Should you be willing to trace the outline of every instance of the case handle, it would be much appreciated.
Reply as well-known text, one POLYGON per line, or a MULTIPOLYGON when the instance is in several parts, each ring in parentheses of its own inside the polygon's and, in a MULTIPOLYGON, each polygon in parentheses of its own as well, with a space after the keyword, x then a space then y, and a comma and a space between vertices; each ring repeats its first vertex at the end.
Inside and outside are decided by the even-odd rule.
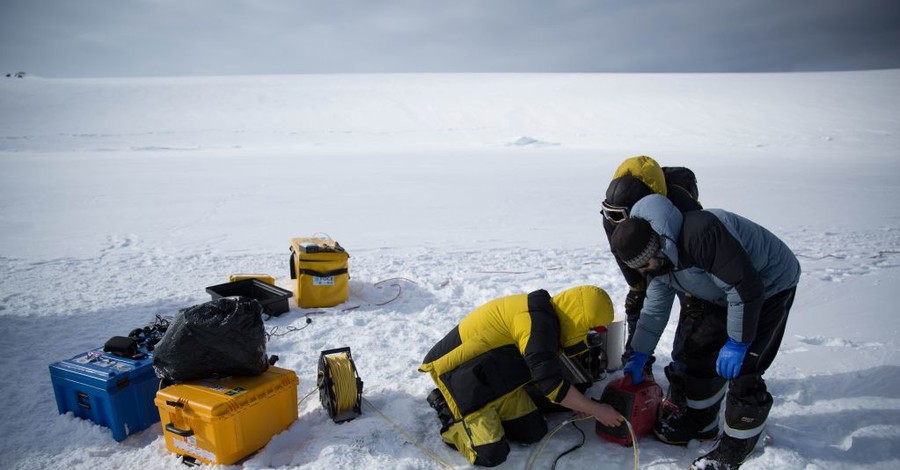
POLYGON ((168 431, 174 434, 184 437, 188 437, 194 434, 194 430, 183 430, 179 429, 172 425, 172 423, 168 423, 165 427, 166 431, 168 431))
POLYGON ((335 270, 324 272, 307 269, 301 269, 299 273, 303 274, 316 277, 328 277, 340 275, 349 273, 347 268, 341 268, 335 270))
POLYGON ((296 271, 294 258, 295 254, 294 253, 292 249, 289 261, 290 273, 290 279, 296 279, 296 271))

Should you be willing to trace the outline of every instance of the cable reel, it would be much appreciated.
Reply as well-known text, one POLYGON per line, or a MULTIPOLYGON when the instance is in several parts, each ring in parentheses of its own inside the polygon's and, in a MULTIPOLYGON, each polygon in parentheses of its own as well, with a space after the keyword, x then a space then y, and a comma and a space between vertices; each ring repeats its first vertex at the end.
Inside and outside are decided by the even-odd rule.
POLYGON ((361 415, 361 406, 363 383, 358 374, 349 347, 327 350, 321 352, 318 364, 317 386, 321 403, 335 423, 340 423, 351 420, 361 415))

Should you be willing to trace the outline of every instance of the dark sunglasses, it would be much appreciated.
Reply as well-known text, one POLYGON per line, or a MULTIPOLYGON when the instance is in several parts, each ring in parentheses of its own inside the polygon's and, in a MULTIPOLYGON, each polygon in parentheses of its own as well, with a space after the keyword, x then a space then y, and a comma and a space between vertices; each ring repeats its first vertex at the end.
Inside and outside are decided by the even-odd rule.
POLYGON ((628 218, 628 207, 615 206, 603 201, 601 204, 601 211, 604 217, 613 224, 618 224, 628 218))

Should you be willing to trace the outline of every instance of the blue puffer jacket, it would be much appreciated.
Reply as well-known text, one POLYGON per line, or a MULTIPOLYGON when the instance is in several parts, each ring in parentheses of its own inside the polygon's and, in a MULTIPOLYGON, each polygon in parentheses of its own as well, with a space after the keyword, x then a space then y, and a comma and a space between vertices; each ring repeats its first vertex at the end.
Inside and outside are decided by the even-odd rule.
POLYGON ((797 285, 800 275, 800 266, 795 256, 783 242, 763 227, 741 216, 719 209, 711 209, 682 213, 665 196, 651 195, 643 198, 633 207, 630 216, 647 220, 662 239, 660 252, 674 264, 673 272, 653 277, 649 282, 646 298, 632 343, 633 349, 651 355, 669 319, 676 290, 688 293, 727 308, 727 329, 729 337, 740 342, 750 342, 754 339, 762 306, 765 299, 797 285))

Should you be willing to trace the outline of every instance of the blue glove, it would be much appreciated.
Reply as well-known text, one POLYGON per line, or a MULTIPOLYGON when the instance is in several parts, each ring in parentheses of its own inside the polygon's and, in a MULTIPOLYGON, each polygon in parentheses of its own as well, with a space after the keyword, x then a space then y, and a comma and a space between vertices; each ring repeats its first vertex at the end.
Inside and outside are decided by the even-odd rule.
POLYGON ((643 381, 643 370, 645 365, 649 358, 646 354, 636 351, 635 351, 629 359, 623 369, 624 374, 631 374, 632 378, 632 385, 637 385, 643 381))
POLYGON ((716 364, 717 373, 724 378, 730 380, 736 378, 740 373, 742 363, 751 343, 741 343, 729 338, 726 343, 719 352, 716 364))

